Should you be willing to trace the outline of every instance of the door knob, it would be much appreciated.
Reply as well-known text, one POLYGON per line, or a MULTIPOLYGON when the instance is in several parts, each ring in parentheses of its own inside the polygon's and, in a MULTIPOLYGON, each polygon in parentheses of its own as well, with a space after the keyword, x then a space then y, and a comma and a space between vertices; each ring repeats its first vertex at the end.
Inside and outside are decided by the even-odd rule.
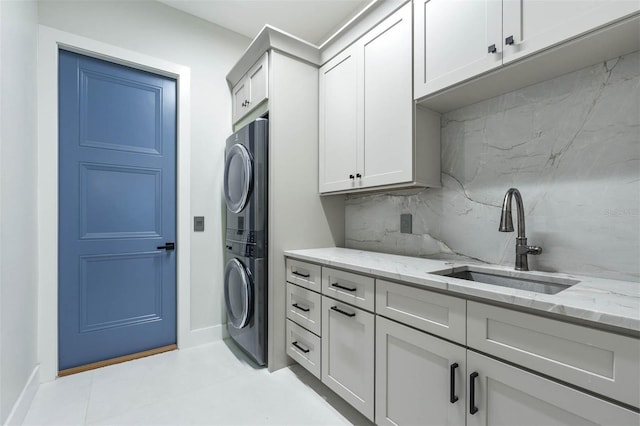
POLYGON ((175 243, 173 242, 168 242, 163 246, 158 246, 157 249, 159 250, 163 249, 168 251, 175 250, 175 243))

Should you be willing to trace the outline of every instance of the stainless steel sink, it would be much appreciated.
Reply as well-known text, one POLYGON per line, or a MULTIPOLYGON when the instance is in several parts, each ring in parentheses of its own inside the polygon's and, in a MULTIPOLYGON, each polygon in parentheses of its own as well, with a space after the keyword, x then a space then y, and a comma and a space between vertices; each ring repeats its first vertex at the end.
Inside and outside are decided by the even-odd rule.
POLYGON ((439 275, 498 286, 539 293, 548 294, 555 294, 560 292, 579 282, 580 281, 557 277, 549 277, 514 271, 506 271, 475 266, 463 266, 457 267, 452 270, 437 272, 438 276, 439 275))

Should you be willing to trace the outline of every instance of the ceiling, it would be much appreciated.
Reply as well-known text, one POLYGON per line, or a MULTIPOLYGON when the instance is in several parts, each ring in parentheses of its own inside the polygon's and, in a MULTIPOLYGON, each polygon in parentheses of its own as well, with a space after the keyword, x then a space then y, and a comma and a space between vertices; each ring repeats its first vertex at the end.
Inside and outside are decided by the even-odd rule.
POLYGON ((157 0, 163 3, 221 26, 244 35, 252 39, 257 35, 264 25, 268 24, 307 41, 313 44, 319 45, 370 3, 373 0, 157 0))

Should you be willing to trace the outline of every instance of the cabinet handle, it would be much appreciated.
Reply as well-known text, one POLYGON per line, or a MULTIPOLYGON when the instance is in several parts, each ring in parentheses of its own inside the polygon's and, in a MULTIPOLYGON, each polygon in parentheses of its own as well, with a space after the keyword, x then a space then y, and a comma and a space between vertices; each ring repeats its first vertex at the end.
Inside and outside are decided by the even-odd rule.
POLYGON ((293 307, 298 309, 304 312, 309 312, 310 310, 309 308, 301 306, 296 303, 293 303, 292 305, 293 307))
POLYGON ((359 173, 357 173, 356 176, 358 178, 362 178, 362 175, 359 173))
POLYGON ((470 376, 470 401, 469 412, 472 416, 478 412, 478 408, 475 405, 475 379, 480 375, 476 372, 472 372, 470 376))
POLYGON ((450 403, 454 403, 458 401, 459 398, 455 395, 455 369, 459 367, 458 363, 452 363, 450 367, 450 403))
POLYGON ((356 314, 355 313, 351 313, 344 311, 340 309, 336 306, 331 307, 331 309, 346 316, 351 317, 355 317, 356 314))
POLYGON ((292 343, 293 347, 294 346, 303 352, 306 353, 310 352, 310 349, 305 348, 300 345, 299 345, 297 341, 293 342, 292 343))
POLYGON ((308 274, 303 274, 296 271, 292 271, 292 274, 297 276, 305 278, 309 278, 311 276, 308 274))
POLYGON ((353 174, 350 174, 349 177, 349 179, 354 179, 355 178, 353 174))
POLYGON ((354 292, 358 289, 356 288, 352 288, 344 286, 341 285, 336 282, 337 283, 332 283, 331 286, 334 287, 344 290, 352 292, 354 292))
POLYGON ((493 44, 488 47, 488 53, 496 53, 497 49, 495 44, 493 44))
POLYGON ((514 43, 514 39, 513 35, 511 35, 505 38, 505 44, 509 45, 513 45, 514 43))

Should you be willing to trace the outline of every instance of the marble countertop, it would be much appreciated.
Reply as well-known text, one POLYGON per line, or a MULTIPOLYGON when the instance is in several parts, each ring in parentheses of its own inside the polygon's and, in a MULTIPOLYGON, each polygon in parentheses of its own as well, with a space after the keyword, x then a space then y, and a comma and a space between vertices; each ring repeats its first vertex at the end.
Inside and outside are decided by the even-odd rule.
POLYGON ((578 275, 531 271, 527 273, 551 281, 556 281, 566 279, 580 282, 554 295, 504 287, 437 275, 432 274, 451 270, 464 265, 476 264, 485 268, 498 269, 514 275, 519 273, 511 268, 502 266, 481 264, 476 262, 457 259, 442 259, 436 260, 341 248, 320 248, 313 249, 284 251, 285 256, 296 259, 349 270, 435 289, 447 291, 460 296, 471 296, 570 317, 636 332, 640 332, 640 283, 636 282, 618 281, 578 275))

